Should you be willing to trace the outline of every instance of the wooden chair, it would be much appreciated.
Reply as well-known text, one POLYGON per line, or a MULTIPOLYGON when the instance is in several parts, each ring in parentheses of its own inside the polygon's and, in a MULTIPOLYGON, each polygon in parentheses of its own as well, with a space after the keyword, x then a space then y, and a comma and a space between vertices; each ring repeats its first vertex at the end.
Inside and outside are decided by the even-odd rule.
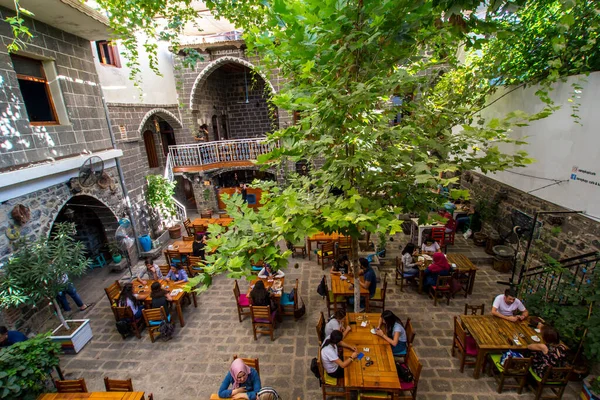
POLYGON ((485 311, 485 303, 482 304, 478 306, 466 304, 465 305, 464 315, 476 315, 480 312, 481 316, 485 314, 484 309, 485 311))
POLYGON ((121 288, 120 284, 118 280, 107 288, 103 288, 109 300, 109 303, 112 305, 116 304, 116 300, 119 296, 121 292, 121 288))
POLYGON ((437 306, 438 295, 440 295, 447 298, 447 305, 449 305, 451 295, 451 291, 450 282, 453 276, 442 276, 438 275, 436 284, 430 288, 430 294, 434 300, 434 306, 437 306))
POLYGON ((225 213, 223 214, 219 214, 219 219, 230 218, 232 217, 228 216, 230 215, 225 213))
POLYGON ((194 232, 194 234, 195 236, 199 234, 206 234, 208 227, 205 225, 193 225, 192 229, 194 232))
POLYGON ((325 326, 325 320, 323 312, 320 312, 320 316, 318 322, 316 326, 316 330, 319 343, 319 344, 323 343, 323 342, 325 338, 324 330, 325 326))
POLYGON ((149 393, 148 396, 148 400, 154 400, 153 393, 149 393))
POLYGON ((132 378, 125 380, 115 380, 105 377, 104 380, 105 388, 107 392, 133 392, 132 378))
POLYGON ((402 293, 405 281, 419 284, 419 274, 407 274, 404 268, 404 265, 400 257, 396 257, 395 282, 397 285, 400 280, 400 289, 402 293))
POLYGON ((413 347, 409 347, 406 358, 405 363, 410 370, 413 375, 413 381, 409 383, 403 382, 400 379, 401 390, 403 393, 408 391, 409 395, 400 395, 394 398, 400 400, 416 400, 417 396, 418 383, 422 369, 422 365, 419 360, 413 347))
POLYGON ((169 265, 178 264, 183 264, 185 261, 182 254, 177 250, 166 250, 165 252, 165 256, 166 260, 169 265))
POLYGON ((249 299, 246 294, 240 294, 240 292, 237 280, 234 280, 234 286, 233 291, 238 313, 239 322, 242 322, 242 316, 251 315, 249 299))
POLYGON ((530 383, 535 392, 535 400, 544 399, 562 399, 562 396, 567 385, 572 371, 572 367, 556 368, 558 367, 548 367, 543 377, 539 377, 531 368, 529 371, 530 383), (552 393, 552 397, 544 396, 542 397, 544 389, 549 389, 552 393))
POLYGON ((340 236, 338 239, 337 253, 336 257, 338 257, 345 254, 351 254, 351 241, 352 241, 351 237, 340 236))
POLYGON ((170 265, 159 265, 159 268, 163 276, 166 277, 166 276, 170 271, 170 265))
POLYGON ((86 384, 85 379, 81 378, 76 380, 55 380, 55 385, 58 393, 86 393, 88 392, 86 384))
POLYGON ((325 280, 325 284, 326 290, 328 294, 325 298, 326 298, 327 312, 328 310, 328 316, 329 318, 333 312, 334 314, 337 309, 344 309, 345 309, 345 306, 346 298, 342 296, 338 296, 336 300, 338 301, 334 302, 334 296, 332 291, 328 288, 327 284, 327 280, 324 275, 325 280), (336 310, 336 307, 335 309, 336 303, 338 306, 336 310))
POLYGON ((272 341, 274 340, 273 335, 276 323, 275 316, 276 311, 271 312, 270 306, 252 306, 251 304, 250 308, 252 323, 254 339, 257 340, 257 333, 265 334, 269 334, 272 341))
POLYGON ((194 233, 192 224, 189 218, 187 218, 183 223, 188 236, 194 237, 194 233))
POLYGON ((165 311, 162 305, 160 308, 148 309, 144 309, 142 310, 145 322, 148 327, 148 331, 152 342, 153 344, 155 340, 155 333, 159 332, 160 325, 162 321, 167 321, 167 316, 165 311))
POLYGON ((502 355, 500 354, 487 354, 490 362, 489 374, 493 376, 498 384, 497 392, 501 394, 504 388, 516 388, 518 394, 521 394, 527 380, 528 373, 532 363, 532 358, 518 358, 508 357, 505 361, 503 366, 500 362, 502 355), (506 378, 514 378, 516 384, 508 385, 505 383, 506 378), (494 373, 494 370, 500 373, 494 373))
POLYGON ((212 217, 212 211, 204 211, 200 213, 200 217, 203 219, 211 219, 212 217))
POLYGON ((345 389, 344 384, 344 378, 335 378, 328 375, 324 370, 321 359, 321 350, 318 351, 317 361, 320 377, 323 400, 327 400, 327 396, 342 397, 348 398, 348 394, 345 389), (340 391, 336 391, 331 389, 343 389, 340 391))
POLYGON ((321 244, 321 248, 317 252, 317 261, 322 265, 322 269, 325 270, 325 263, 332 265, 335 259, 335 244, 332 240, 321 244))
POLYGON ((473 277, 476 273, 477 270, 471 269, 466 271, 458 271, 458 270, 453 273, 453 278, 459 282, 458 290, 455 289, 452 294, 453 298, 459 291, 464 291, 464 295, 465 299, 468 295, 470 290, 470 285, 473 277))
POLYGON ((280 306, 282 309, 282 315, 287 316, 294 316, 294 311, 299 307, 298 302, 298 288, 299 282, 296 278, 296 282, 294 287, 290 293, 283 293, 280 299, 280 306))
POLYGON ((447 250, 444 239, 445 237, 445 227, 433 227, 431 231, 430 237, 438 243, 441 249, 445 252, 447 251, 447 250))
MULTIPOLYGON (((125 307, 111 306, 112 311, 114 315, 116 322, 124 320, 128 322, 132 330, 137 338, 142 338, 140 333, 144 326, 144 318, 135 319, 133 312, 130 307, 125 307)), ((125 339, 127 337, 124 335, 121 336, 125 339)))
POLYGON ((194 235, 189 235, 191 236, 183 236, 183 241, 186 242, 193 242, 194 240, 194 235))
MULTIPOLYGON (((255 369, 260 377, 259 359, 257 358, 241 358, 244 363, 248 366, 255 369)), ((233 360, 235 360, 239 357, 237 355, 233 355, 233 360)))
POLYGON ((457 348, 461 355, 460 371, 462 374, 465 365, 475 365, 476 361, 467 361, 467 357, 474 359, 477 357, 478 351, 476 344, 473 338, 466 335, 465 329, 463 327, 457 316, 454 316, 454 326, 453 341, 451 353, 453 357, 457 348))
POLYGON ((387 275, 388 274, 384 273, 384 277, 383 284, 381 288, 376 288, 376 291, 373 297, 369 299, 369 304, 370 308, 380 308, 383 312, 385 309, 385 303, 387 287, 387 275))
POLYGON ((305 240, 303 239, 295 243, 293 243, 289 241, 286 243, 288 250, 292 250, 292 257, 294 257, 298 255, 302 256, 302 258, 306 258, 307 253, 305 240))

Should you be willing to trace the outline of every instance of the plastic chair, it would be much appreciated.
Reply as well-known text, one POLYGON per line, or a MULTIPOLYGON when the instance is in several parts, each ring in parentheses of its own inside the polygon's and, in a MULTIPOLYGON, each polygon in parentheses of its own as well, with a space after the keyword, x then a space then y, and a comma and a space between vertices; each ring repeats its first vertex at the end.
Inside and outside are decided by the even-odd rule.
POLYGON ((107 263, 103 254, 101 252, 99 255, 94 258, 94 260, 89 266, 90 269, 101 268, 107 264, 107 263))
POLYGON ((444 250, 445 253, 447 249, 445 243, 445 227, 433 227, 431 231, 430 237, 438 243, 441 249, 445 249, 444 250))
POLYGON ((105 388, 107 392, 134 392, 131 378, 124 380, 115 380, 105 377, 104 380, 105 388))

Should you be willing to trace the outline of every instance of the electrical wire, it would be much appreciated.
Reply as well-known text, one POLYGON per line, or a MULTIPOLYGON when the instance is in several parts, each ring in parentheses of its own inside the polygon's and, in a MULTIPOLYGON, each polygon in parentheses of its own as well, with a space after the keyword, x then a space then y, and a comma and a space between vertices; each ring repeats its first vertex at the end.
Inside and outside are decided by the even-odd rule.
POLYGON ((533 190, 527 192, 527 194, 529 194, 536 191, 549 187, 556 185, 557 185, 564 182, 568 182, 568 180, 560 180, 562 181, 557 181, 555 182, 533 190))
POLYGON ((560 180, 556 179, 539 177, 531 175, 521 173, 507 170, 503 172, 506 172, 532 178, 536 179, 552 181, 558 183, 566 181, 564 180, 560 180))

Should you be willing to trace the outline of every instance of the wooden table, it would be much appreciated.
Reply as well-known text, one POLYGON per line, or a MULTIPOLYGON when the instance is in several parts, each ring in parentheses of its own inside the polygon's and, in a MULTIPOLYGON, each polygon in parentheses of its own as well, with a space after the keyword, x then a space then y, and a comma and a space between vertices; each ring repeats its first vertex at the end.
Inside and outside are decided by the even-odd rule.
POLYGON ((145 400, 144 392, 90 392, 86 393, 53 393, 41 394, 36 400, 62 400, 85 399, 117 400, 145 400))
POLYGON ((271 295, 276 298, 280 298, 282 294, 284 291, 284 283, 285 277, 281 277, 283 278, 274 278, 270 282, 268 278, 257 278, 251 281, 247 291, 247 295, 249 299, 250 295, 250 294, 255 284, 260 280, 262 280, 264 284, 266 289, 269 290, 275 283, 276 282, 280 282, 281 291, 278 293, 272 293, 271 295))
MULTIPOLYGON (((456 264, 457 267, 455 271, 466 272, 470 270, 476 271, 472 274, 467 286, 466 290, 468 294, 472 294, 477 268, 467 257, 462 254, 452 253, 454 254, 447 254, 446 257, 450 264, 456 264)), ((423 287, 423 283, 425 276, 425 272, 426 268, 430 265, 432 261, 427 260, 423 264, 418 265, 419 271, 419 278, 418 293, 422 293, 423 287)))
MULTIPOLYGON (((354 287, 350 283, 354 283, 354 278, 350 278, 346 280, 342 280, 340 275, 335 274, 331 274, 331 289, 333 294, 334 308, 337 311, 337 296, 351 297, 354 296, 354 287)), ((369 290, 364 288, 360 287, 360 292, 362 297, 365 297, 365 308, 367 312, 370 310, 369 299, 369 290)), ((364 281, 363 277, 358 278, 362 281, 364 281)))
MULTIPOLYGON (((377 327, 380 314, 376 313, 358 314, 352 313, 348 313, 346 318, 352 331, 343 339, 346 343, 356 346, 358 351, 364 353, 365 357, 361 360, 356 360, 347 367, 344 372, 344 378, 346 390, 350 389, 367 390, 373 390, 391 392, 397 392, 401 389, 396 369, 391 345, 382 338, 370 332, 371 326, 377 327), (360 326, 366 314, 368 323, 365 327, 360 326), (366 367, 367 357, 374 363, 370 366, 366 367), (363 348, 368 348, 370 352, 365 352, 363 348)), ((349 357, 353 351, 344 348, 344 358, 349 357)))
POLYGON ((312 251, 311 250, 312 246, 312 242, 321 242, 336 241, 343 235, 341 235, 337 233, 326 234, 322 232, 321 232, 307 238, 306 240, 308 247, 308 257, 310 261, 310 259, 312 251))
POLYGON ((225 227, 230 225, 232 223, 233 219, 234 218, 197 218, 192 221, 192 225, 203 225, 208 227, 208 225, 213 224, 217 224, 225 227))
MULTIPOLYGON (((150 308, 152 299, 150 295, 152 282, 153 283, 158 281, 152 280, 146 280, 147 284, 143 285, 135 280, 131 283, 133 284, 134 293, 139 300, 144 302, 146 308, 150 308), (145 292, 140 293, 141 289, 145 292)), ((172 297, 172 303, 175 304, 181 327, 185 326, 185 323, 181 306, 181 301, 186 293, 183 291, 172 297)), ((167 281, 166 279, 162 279, 157 282, 160 282, 162 287, 169 286, 167 290, 171 291, 174 289, 182 289, 188 283, 175 284, 171 281, 167 281)), ((195 308, 197 308, 197 300, 195 292, 193 290, 191 294, 195 308)), ((118 298, 118 294, 115 299, 116 301, 118 298)))
POLYGON ((527 320, 519 322, 511 322, 492 315, 461 315, 460 319, 477 344, 478 352, 474 373, 474 378, 478 379, 483 366, 484 360, 488 353, 500 353, 509 349, 513 350, 522 351, 526 349, 528 344, 535 343, 530 337, 536 335, 541 338, 528 324, 527 320), (519 337, 520 345, 515 344, 512 340, 514 334, 521 334, 525 337, 519 337))
MULTIPOLYGON (((193 253, 193 241, 189 241, 177 240, 172 243, 171 246, 173 246, 172 250, 175 251, 179 251, 181 254, 186 255, 192 255, 193 253)), ((166 250, 169 250, 168 246, 166 250)))

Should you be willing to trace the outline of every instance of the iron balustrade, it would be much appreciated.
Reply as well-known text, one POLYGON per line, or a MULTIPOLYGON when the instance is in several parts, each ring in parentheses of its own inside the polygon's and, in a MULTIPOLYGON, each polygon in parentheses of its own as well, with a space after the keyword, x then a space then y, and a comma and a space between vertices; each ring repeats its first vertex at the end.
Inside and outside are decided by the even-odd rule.
POLYGON ((169 146, 169 155, 172 168, 182 167, 203 166, 214 164, 241 161, 254 161, 261 155, 271 152, 276 146, 272 143, 264 143, 265 138, 253 138, 249 139, 240 139, 234 140, 216 141, 205 143, 190 144, 169 146))

